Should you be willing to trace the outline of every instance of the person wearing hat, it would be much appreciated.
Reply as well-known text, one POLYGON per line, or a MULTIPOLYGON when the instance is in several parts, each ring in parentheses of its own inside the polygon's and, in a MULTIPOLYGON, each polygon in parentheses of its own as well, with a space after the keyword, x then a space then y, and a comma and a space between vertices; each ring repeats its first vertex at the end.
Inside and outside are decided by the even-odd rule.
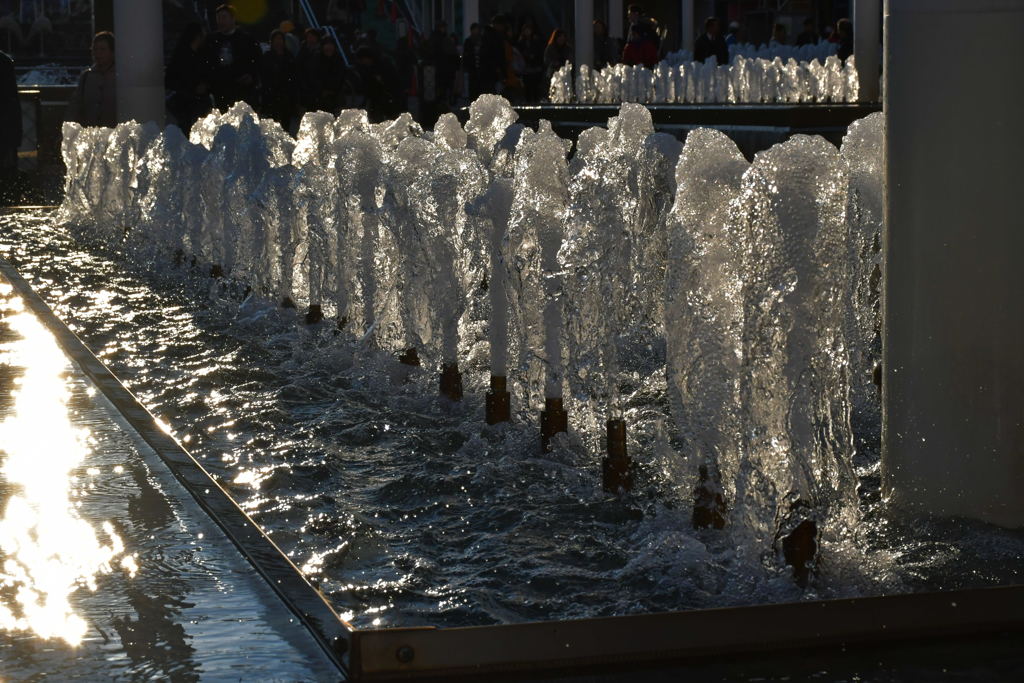
POLYGON ((295 24, 290 20, 286 19, 279 23, 279 28, 284 38, 287 50, 291 54, 293 58, 298 58, 301 47, 301 43, 299 39, 295 34, 295 24))
POLYGON ((739 36, 741 27, 738 21, 731 21, 728 26, 727 33, 725 37, 726 46, 731 46, 741 42, 739 36))

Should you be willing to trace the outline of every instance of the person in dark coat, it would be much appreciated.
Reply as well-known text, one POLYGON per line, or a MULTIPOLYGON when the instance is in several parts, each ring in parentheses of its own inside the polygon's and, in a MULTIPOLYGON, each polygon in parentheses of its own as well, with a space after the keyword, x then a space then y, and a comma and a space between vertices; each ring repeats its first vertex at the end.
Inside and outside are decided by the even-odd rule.
POLYGON ((215 14, 217 29, 207 40, 207 59, 211 67, 211 89, 216 107, 222 111, 227 109, 237 101, 244 100, 255 109, 258 104, 259 72, 261 50, 257 42, 250 36, 236 27, 234 7, 226 4, 218 7, 215 14))
POLYGON ((297 110, 298 89, 296 61, 288 49, 284 31, 274 30, 270 36, 270 50, 261 57, 261 76, 262 92, 260 112, 261 116, 273 119, 279 123, 285 131, 289 131, 297 110))
POLYGON ((838 46, 837 55, 840 60, 844 60, 853 54, 854 49, 853 36, 853 29, 852 22, 847 18, 839 20, 836 25, 836 31, 838 46))
POLYGON ((522 58, 524 68, 522 76, 525 94, 526 102, 538 102, 546 93, 547 85, 544 81, 544 58, 545 42, 538 33, 533 23, 528 21, 521 28, 516 47, 522 58))
POLYGON ((503 15, 496 15, 484 30, 481 38, 480 53, 480 81, 481 93, 496 93, 504 87, 504 83, 507 77, 508 68, 505 49, 507 26, 507 21, 503 15))
POLYGON ((813 45, 818 43, 818 33, 815 29, 815 23, 813 18, 809 17, 803 21, 803 30, 796 38, 794 46, 813 45))
POLYGON ((470 101, 474 101, 481 93, 481 61, 482 29, 479 23, 473 23, 470 27, 470 32, 463 45, 462 62, 462 67, 467 77, 468 83, 468 96, 470 101))
POLYGON ((594 68, 599 69, 618 63, 621 54, 620 41, 608 35, 607 25, 600 19, 595 19, 593 23, 594 68))
POLYGON ((318 106, 320 94, 320 85, 317 80, 317 75, 321 49, 320 45, 323 35, 319 30, 312 28, 306 28, 303 35, 303 42, 300 48, 297 60, 299 99, 300 105, 303 111, 315 111, 318 106))
POLYGON ((546 79, 549 83, 554 73, 563 67, 567 61, 573 63, 573 50, 570 44, 569 46, 567 34, 563 29, 555 29, 549 38, 544 55, 544 59, 546 70, 546 79))
POLYGON ((361 91, 365 99, 364 106, 370 121, 378 122, 397 117, 402 112, 402 101, 400 96, 398 79, 396 70, 383 57, 379 60, 374 50, 367 46, 363 46, 356 51, 355 58, 356 70, 359 76, 361 91))
POLYGON ((13 60, 6 53, 0 52, 0 180, 7 186, 7 180, 17 173, 17 151, 22 141, 22 120, 21 107, 19 101, 13 60))
POLYGON ((708 17, 705 22, 705 33, 695 40, 694 53, 694 60, 703 62, 712 56, 716 56, 718 65, 729 65, 729 49, 721 33, 720 21, 714 17, 708 17))
POLYGON ((320 89, 318 99, 317 109, 337 115, 344 106, 347 81, 347 68, 343 59, 339 53, 333 38, 326 36, 321 40, 321 51, 317 65, 316 80, 320 89))
POLYGON ((65 117, 67 121, 73 121, 85 126, 115 127, 118 123, 116 85, 115 54, 115 39, 113 33, 102 31, 94 36, 92 47, 93 64, 81 74, 77 87, 68 105, 65 117))
POLYGON ((212 99, 210 93, 209 65, 206 60, 205 33, 198 21, 188 24, 181 35, 166 69, 165 84, 168 92, 167 99, 167 110, 182 131, 188 133, 196 121, 210 112, 212 108, 212 99))
POLYGON ((449 32, 446 22, 440 21, 423 46, 422 54, 424 63, 433 66, 435 71, 435 80, 436 98, 440 103, 450 103, 455 86, 455 76, 459 62, 456 43, 453 36, 449 32))

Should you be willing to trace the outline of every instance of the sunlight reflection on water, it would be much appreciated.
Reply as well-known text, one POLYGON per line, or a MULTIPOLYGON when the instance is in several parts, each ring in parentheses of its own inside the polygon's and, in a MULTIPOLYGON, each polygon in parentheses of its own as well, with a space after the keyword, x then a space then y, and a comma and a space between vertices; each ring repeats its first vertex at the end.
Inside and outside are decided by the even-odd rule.
POLYGON ((76 502, 88 486, 89 472, 75 476, 90 452, 88 430, 73 427, 68 415, 68 363, 52 336, 32 315, 24 312, 21 299, 12 296, 10 285, 0 284, 0 328, 4 328, 0 348, 0 364, 7 371, 0 375, 0 390, 4 395, 0 408, 6 416, 0 424, 0 504, 4 505, 0 525, 0 630, 33 632, 44 639, 59 638, 73 645, 79 644, 89 627, 70 604, 73 594, 82 587, 94 592, 98 575, 109 572, 116 561, 133 576, 137 568, 110 522, 104 522, 98 530, 77 515, 76 502))

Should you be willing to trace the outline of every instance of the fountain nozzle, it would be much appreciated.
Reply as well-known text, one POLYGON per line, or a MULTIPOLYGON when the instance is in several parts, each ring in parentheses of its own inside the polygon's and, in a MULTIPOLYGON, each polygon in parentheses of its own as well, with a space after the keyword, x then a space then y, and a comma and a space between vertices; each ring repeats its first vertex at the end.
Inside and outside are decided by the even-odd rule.
POLYGON ((490 391, 486 394, 485 409, 485 419, 487 424, 491 425, 510 420, 510 395, 506 388, 507 380, 505 376, 498 376, 492 375, 490 379, 490 391))
POLYGON ((607 421, 607 455, 602 464, 603 474, 603 489, 616 494, 620 490, 629 491, 633 488, 633 480, 632 463, 627 453, 626 442, 626 426, 623 419, 612 419, 607 421))
POLYGON ((462 378, 457 363, 442 364, 442 371, 440 377, 440 391, 441 395, 453 401, 461 401, 463 397, 463 391, 462 378))
POLYGON ((726 504, 716 477, 716 481, 712 481, 706 464, 701 464, 698 470, 699 481, 694 490, 694 504, 692 520, 694 529, 708 528, 723 529, 726 523, 726 504))
POLYGON ((551 448, 550 442, 554 435, 560 432, 566 432, 568 424, 567 414, 563 407, 562 398, 551 398, 549 397, 545 399, 545 408, 541 414, 541 443, 543 452, 550 452, 551 448))
POLYGON ((418 367, 420 366, 420 361, 416 347, 410 347, 405 352, 400 355, 398 359, 401 364, 418 367))
POLYGON ((305 317, 305 321, 307 325, 312 325, 321 322, 324 318, 320 304, 310 304, 308 311, 305 317))

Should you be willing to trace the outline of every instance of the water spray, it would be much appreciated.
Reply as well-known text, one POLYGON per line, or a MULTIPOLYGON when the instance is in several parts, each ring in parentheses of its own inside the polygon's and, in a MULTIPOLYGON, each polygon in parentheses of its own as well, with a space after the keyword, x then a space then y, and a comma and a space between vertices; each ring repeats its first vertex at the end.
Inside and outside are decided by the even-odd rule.
POLYGON ((698 469, 698 483, 694 490, 694 503, 692 520, 693 528, 698 529, 709 528, 720 529, 725 528, 727 508, 720 486, 720 476, 710 477, 707 464, 701 464, 698 469))

